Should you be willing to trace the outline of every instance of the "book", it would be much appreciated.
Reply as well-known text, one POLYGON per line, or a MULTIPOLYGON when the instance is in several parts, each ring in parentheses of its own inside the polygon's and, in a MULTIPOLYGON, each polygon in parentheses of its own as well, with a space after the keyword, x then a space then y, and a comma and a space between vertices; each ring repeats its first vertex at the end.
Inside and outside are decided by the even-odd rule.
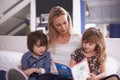
POLYGON ((15 68, 11 68, 13 69, 9 69, 7 72, 6 77, 7 80, 28 80, 28 77, 20 70, 15 68))
POLYGON ((55 62, 56 67, 58 71, 58 74, 64 77, 69 78, 75 80, 86 80, 87 78, 88 76, 89 78, 89 69, 87 59, 86 58, 82 60, 82 61, 75 65, 71 68, 68 66, 67 65, 55 62))

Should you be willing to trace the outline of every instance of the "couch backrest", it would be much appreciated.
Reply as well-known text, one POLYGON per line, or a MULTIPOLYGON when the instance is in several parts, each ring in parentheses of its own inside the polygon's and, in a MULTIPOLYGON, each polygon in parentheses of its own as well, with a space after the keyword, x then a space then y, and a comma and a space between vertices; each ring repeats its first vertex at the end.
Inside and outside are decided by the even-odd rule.
POLYGON ((106 51, 107 55, 112 57, 115 58, 119 63, 120 59, 120 55, 119 57, 120 53, 120 38, 108 38, 104 41, 106 42, 106 51))
MULTIPOLYGON (((0 36, 0 50, 8 50, 12 51, 25 52, 29 49, 27 49, 27 43, 26 45, 27 39, 26 41, 26 36, 0 36)), ((108 56, 112 56, 113 57, 119 61, 120 61, 120 55, 119 57, 120 51, 120 38, 108 38, 105 40, 106 44, 106 52, 108 56)))
MULTIPOLYGON (((27 43, 26 45, 27 39, 26 41, 26 36, 0 36, 0 57, 1 61, 0 63, 4 63, 3 64, 3 65, 0 66, 0 69, 5 69, 3 68, 8 69, 12 67, 15 67, 15 65, 17 66, 20 61, 21 57, 25 51, 26 52, 28 50, 27 47, 27 43), (13 63, 9 61, 15 61, 17 62, 14 62, 14 64, 10 66, 6 66, 7 63, 9 62, 9 64, 11 64, 13 63), (20 57, 18 58, 20 59, 16 59, 16 56, 20 57), (13 57, 8 56, 10 55, 13 57), (13 51, 15 52, 12 52, 13 51), (5 63, 5 66, 4 64, 5 63)), ((120 58, 119 54, 120 50, 120 38, 109 38, 105 40, 106 44, 106 52, 108 57, 112 57, 113 58, 109 58, 107 61, 107 74, 109 74, 113 73, 117 71, 118 70, 113 68, 118 68, 118 65, 116 64, 119 64, 120 58), (116 61, 117 59, 117 63, 116 61)))
POLYGON ((26 52, 28 50, 27 47, 27 39, 26 38, 28 37, 24 36, 0 36, 0 50, 6 50, 13 51, 22 52, 26 52))

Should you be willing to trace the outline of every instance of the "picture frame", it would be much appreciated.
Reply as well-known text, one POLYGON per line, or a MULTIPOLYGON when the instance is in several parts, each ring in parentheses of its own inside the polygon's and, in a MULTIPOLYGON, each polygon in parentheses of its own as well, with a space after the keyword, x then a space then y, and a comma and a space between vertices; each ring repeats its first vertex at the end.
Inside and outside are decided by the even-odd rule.
POLYGON ((37 27, 36 30, 42 31, 44 34, 46 32, 45 27, 37 27))

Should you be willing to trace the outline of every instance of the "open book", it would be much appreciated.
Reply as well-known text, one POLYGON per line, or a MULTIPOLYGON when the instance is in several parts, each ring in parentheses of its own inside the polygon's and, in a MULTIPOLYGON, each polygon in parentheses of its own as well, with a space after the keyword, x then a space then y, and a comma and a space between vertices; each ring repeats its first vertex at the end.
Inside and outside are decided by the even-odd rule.
POLYGON ((6 77, 7 80, 28 80, 28 78, 22 71, 18 69, 13 68, 11 70, 10 68, 7 72, 6 77))
POLYGON ((71 68, 69 66, 59 63, 55 62, 56 67, 58 71, 59 75, 63 76, 67 78, 71 78, 75 80, 86 80, 86 79, 89 75, 89 69, 87 59, 86 58, 82 60, 82 61, 71 68))

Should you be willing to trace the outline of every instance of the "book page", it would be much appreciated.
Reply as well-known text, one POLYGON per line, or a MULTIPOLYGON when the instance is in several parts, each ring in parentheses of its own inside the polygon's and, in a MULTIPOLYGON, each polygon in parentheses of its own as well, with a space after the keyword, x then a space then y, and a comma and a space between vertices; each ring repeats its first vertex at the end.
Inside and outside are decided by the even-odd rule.
POLYGON ((69 67, 66 65, 59 63, 55 63, 57 69, 59 74, 60 75, 67 78, 72 78, 72 75, 70 67, 69 67))
POLYGON ((83 61, 82 61, 71 68, 73 77, 74 80, 86 80, 89 75, 89 69, 87 59, 85 59, 87 58, 83 59, 83 61))

